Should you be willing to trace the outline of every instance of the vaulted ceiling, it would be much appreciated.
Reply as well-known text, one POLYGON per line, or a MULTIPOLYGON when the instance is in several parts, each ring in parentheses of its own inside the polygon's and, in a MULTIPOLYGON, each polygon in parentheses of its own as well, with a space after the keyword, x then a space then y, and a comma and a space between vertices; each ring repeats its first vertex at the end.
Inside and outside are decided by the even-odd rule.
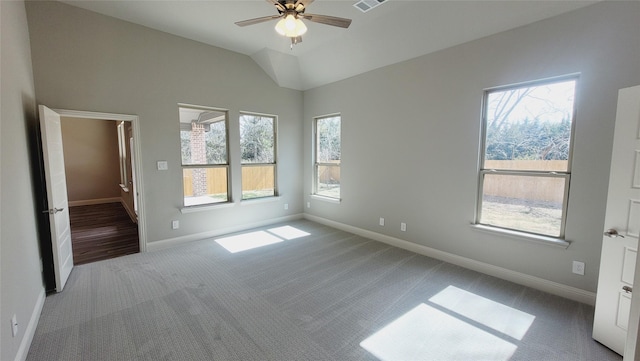
POLYGON ((351 26, 346 29, 305 21, 309 31, 303 36, 303 42, 291 48, 289 39, 279 35, 274 30, 276 20, 245 27, 238 27, 234 23, 241 20, 277 14, 274 6, 265 0, 129 1, 84 0, 80 1, 62 1, 68 4, 250 56, 279 86, 300 90, 306 90, 360 74, 381 67, 413 58, 510 29, 522 26, 586 6, 597 1, 567 0, 560 1, 546 0, 469 0, 389 0, 364 13, 355 6, 356 0, 316 0, 307 7, 307 13, 335 16, 353 19, 351 26))

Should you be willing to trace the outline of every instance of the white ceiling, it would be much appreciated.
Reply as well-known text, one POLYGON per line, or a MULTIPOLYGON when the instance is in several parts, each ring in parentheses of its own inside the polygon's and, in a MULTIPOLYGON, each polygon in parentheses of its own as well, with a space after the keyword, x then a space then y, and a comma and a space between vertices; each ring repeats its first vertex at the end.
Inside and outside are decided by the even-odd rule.
POLYGON ((235 26, 236 21, 277 14, 274 6, 263 0, 134 1, 74 0, 65 3, 250 56, 282 87, 305 90, 347 78, 378 68, 544 19, 591 4, 598 1, 568 0, 557 1, 549 0, 475 0, 471 1, 455 0, 390 0, 365 13, 354 7, 356 0, 316 0, 307 7, 306 13, 343 17, 353 19, 351 26, 345 29, 305 21, 309 31, 303 37, 303 42, 290 49, 290 40, 274 32, 276 20, 245 27, 235 26))

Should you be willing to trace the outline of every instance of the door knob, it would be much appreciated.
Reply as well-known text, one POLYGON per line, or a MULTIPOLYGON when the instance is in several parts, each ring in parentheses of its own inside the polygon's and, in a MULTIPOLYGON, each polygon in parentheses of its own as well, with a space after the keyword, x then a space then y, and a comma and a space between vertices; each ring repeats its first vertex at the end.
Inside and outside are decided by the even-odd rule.
POLYGON ((627 293, 632 293, 632 287, 628 286, 623 286, 622 289, 627 293))
POLYGON ((611 228, 604 232, 604 235, 611 238, 618 238, 616 237, 624 238, 624 236, 618 233, 619 232, 615 229, 611 228))

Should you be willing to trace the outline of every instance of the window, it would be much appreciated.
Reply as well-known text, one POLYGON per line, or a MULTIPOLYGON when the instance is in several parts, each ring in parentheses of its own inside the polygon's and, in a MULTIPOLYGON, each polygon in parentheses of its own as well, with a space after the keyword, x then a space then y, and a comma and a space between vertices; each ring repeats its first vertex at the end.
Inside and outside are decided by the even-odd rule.
POLYGON ((479 179, 479 189, 477 223, 492 226, 546 236, 564 238, 564 234, 571 170, 572 137, 574 124, 576 77, 564 78, 488 90, 484 95, 482 151, 479 179))
POLYGON ((266 197, 271 197, 276 195, 276 117, 264 115, 241 113, 239 122, 240 130, 241 163, 242 173, 242 200, 266 197))
POLYGON ((319 196, 340 199, 340 179, 341 139, 341 115, 332 115, 328 116, 315 118, 314 123, 315 149, 314 194, 319 196))
POLYGON ((226 202, 230 201, 230 190, 228 184, 229 165, 228 154, 228 111, 210 108, 190 106, 179 106, 179 115, 183 177, 184 206, 190 206, 226 202))
POLYGON ((127 126, 125 121, 121 121, 117 124, 118 144, 119 154, 120 176, 120 185, 123 189, 128 190, 128 186, 129 182, 127 172, 127 144, 126 142, 127 138, 126 134, 127 132, 125 128, 127 126))

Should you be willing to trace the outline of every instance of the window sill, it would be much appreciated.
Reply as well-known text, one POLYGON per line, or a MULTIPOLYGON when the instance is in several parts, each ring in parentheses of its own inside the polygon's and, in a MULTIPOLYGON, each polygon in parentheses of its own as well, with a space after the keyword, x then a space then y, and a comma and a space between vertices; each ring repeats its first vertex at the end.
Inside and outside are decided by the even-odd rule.
POLYGON ((316 195, 317 194, 312 194, 309 196, 313 199, 327 202, 336 204, 340 204, 341 203, 341 199, 337 198, 333 198, 324 196, 316 195))
POLYGON ((475 230, 488 233, 500 235, 515 239, 547 245, 564 249, 566 249, 572 244, 568 241, 554 237, 532 234, 518 231, 510 230, 479 224, 471 224, 471 227, 475 230))
POLYGON ((233 207, 235 203, 229 202, 222 202, 224 203, 220 203, 200 205, 188 206, 179 208, 181 213, 183 214, 188 213, 192 213, 217 209, 233 207))
POLYGON ((246 199, 241 200, 240 205, 243 206, 261 203, 263 203, 274 202, 282 200, 280 196, 270 196, 266 197, 262 197, 258 198, 246 199))

